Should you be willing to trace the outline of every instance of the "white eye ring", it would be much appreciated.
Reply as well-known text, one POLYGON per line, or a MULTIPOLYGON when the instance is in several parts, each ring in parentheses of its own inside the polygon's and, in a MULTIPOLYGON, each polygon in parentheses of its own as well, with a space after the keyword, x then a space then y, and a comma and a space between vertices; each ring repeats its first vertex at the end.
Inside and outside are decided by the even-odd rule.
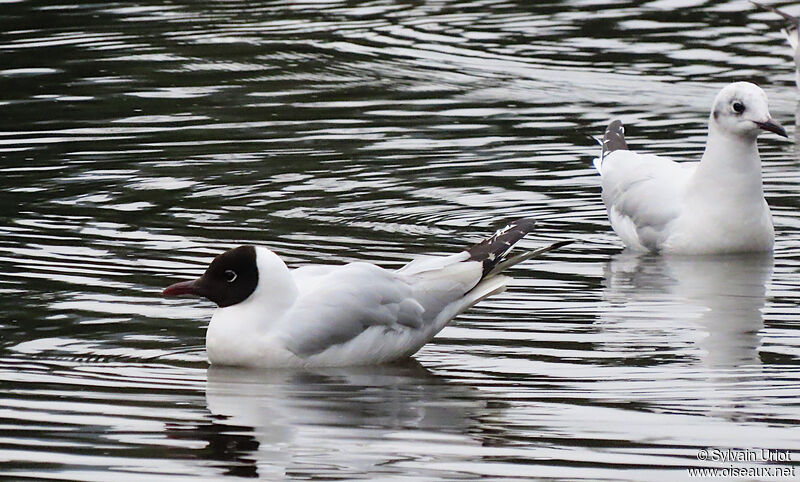
POLYGON ((745 105, 742 102, 738 101, 734 101, 732 104, 732 109, 735 113, 740 114, 744 112, 746 108, 745 109, 745 105))
POLYGON ((228 283, 232 283, 236 280, 238 276, 236 272, 232 270, 225 270, 224 275, 225 273, 226 280, 228 283))

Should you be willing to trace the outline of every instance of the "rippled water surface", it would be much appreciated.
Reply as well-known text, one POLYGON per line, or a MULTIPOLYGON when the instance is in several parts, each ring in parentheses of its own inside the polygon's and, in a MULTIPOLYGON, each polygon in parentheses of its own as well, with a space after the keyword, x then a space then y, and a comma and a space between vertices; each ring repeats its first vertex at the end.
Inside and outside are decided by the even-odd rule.
POLYGON ((594 140, 611 117, 622 117, 633 148, 692 161, 702 151, 709 106, 719 88, 732 80, 753 80, 769 92, 772 115, 793 131, 798 100, 792 59, 772 14, 755 12, 748 2, 652 1, 511 2, 503 0, 328 2, 2 2, 0 46, 0 244, 0 479, 163 480, 178 476, 406 480, 505 478, 679 480, 689 467, 725 467, 696 457, 703 448, 789 450, 800 464, 800 229, 797 146, 769 134, 760 139, 765 185, 778 233, 774 257, 673 258, 629 255, 610 230, 591 163, 598 150, 594 140), (259 243, 273 248, 292 265, 363 260, 397 268, 416 254, 456 252, 514 217, 535 216, 541 222, 528 247, 569 238, 578 242, 544 260, 514 269, 512 288, 459 317, 409 363, 390 367, 305 371, 208 369, 203 337, 213 307, 207 301, 160 298, 163 286, 200 274, 213 255, 241 243, 259 243))

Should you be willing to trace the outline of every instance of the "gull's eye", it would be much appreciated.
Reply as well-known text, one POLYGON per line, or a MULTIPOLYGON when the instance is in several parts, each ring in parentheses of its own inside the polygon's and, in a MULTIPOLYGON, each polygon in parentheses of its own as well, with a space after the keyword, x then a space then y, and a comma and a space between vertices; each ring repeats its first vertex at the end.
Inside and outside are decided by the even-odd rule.
POLYGON ((225 270, 224 272, 225 278, 228 283, 230 283, 234 282, 237 278, 237 276, 238 276, 236 272, 232 270, 225 270))
POLYGON ((739 114, 743 113, 745 111, 745 107, 743 103, 738 101, 733 101, 732 106, 733 111, 739 114))

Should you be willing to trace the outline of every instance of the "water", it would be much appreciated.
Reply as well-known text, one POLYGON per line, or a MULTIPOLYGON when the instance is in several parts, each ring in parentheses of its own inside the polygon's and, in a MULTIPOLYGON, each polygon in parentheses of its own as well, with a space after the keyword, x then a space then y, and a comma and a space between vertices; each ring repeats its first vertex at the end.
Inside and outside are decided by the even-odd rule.
POLYGON ((800 462, 800 332, 800 224, 796 146, 768 134, 760 140, 766 189, 778 233, 774 257, 688 259, 629 256, 609 228, 590 161, 598 152, 593 140, 612 116, 624 118, 632 147, 690 160, 702 151, 708 109, 719 87, 744 78, 766 87, 773 117, 791 128, 798 101, 791 59, 771 14, 754 12, 746 1, 540 2, 478 1, 332 2, 97 3, 4 2, 0 19, 0 188, 0 246, 0 478, 159 481, 178 476, 406 480, 505 478, 672 480, 687 477, 686 467, 726 467, 725 463, 698 460, 699 449, 787 449, 800 462), (530 215, 542 220, 537 234, 525 246, 576 238, 571 247, 513 271, 513 288, 461 316, 408 364, 390 367, 305 371, 208 369, 203 339, 212 308, 207 301, 161 299, 163 286, 200 274, 213 255, 243 242, 269 245, 292 264, 365 260, 396 268, 417 254, 455 252, 512 218, 530 215))

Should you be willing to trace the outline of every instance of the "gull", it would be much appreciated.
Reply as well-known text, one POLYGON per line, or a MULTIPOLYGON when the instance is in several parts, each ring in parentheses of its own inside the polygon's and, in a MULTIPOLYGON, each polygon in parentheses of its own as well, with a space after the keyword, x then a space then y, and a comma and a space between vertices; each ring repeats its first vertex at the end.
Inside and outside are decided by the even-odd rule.
POLYGON ((787 138, 784 128, 770 117, 766 95, 757 85, 738 81, 723 88, 716 97, 709 119, 708 135, 705 150, 699 162, 678 163, 664 157, 648 154, 640 154, 629 150, 624 138, 624 128, 619 120, 613 120, 605 131, 600 158, 594 160, 595 167, 601 176, 602 196, 612 227, 629 250, 689 254, 711 254, 772 251, 774 239, 773 226, 769 208, 764 198, 761 174, 761 165, 756 142, 758 135, 765 130, 787 138))
POLYGON ((795 79, 797 87, 800 88, 800 50, 798 50, 798 28, 800 25, 800 18, 789 14, 773 7, 750 0, 754 5, 762 9, 776 13, 785 20, 785 25, 782 31, 791 47, 795 61, 796 73, 795 79))
POLYGON ((504 291, 510 278, 500 274, 505 269, 571 243, 564 241, 509 257, 513 245, 534 229, 535 221, 528 217, 513 222, 480 243, 462 252, 446 256, 426 256, 412 261, 398 270, 388 270, 369 263, 357 262, 341 265, 309 265, 290 270, 277 254, 264 247, 241 246, 218 255, 199 279, 172 284, 163 291, 164 297, 190 294, 204 297, 218 305, 207 328, 206 345, 208 358, 211 364, 258 367, 329 367, 380 364, 410 357, 437 334, 456 316, 485 298, 504 291))

